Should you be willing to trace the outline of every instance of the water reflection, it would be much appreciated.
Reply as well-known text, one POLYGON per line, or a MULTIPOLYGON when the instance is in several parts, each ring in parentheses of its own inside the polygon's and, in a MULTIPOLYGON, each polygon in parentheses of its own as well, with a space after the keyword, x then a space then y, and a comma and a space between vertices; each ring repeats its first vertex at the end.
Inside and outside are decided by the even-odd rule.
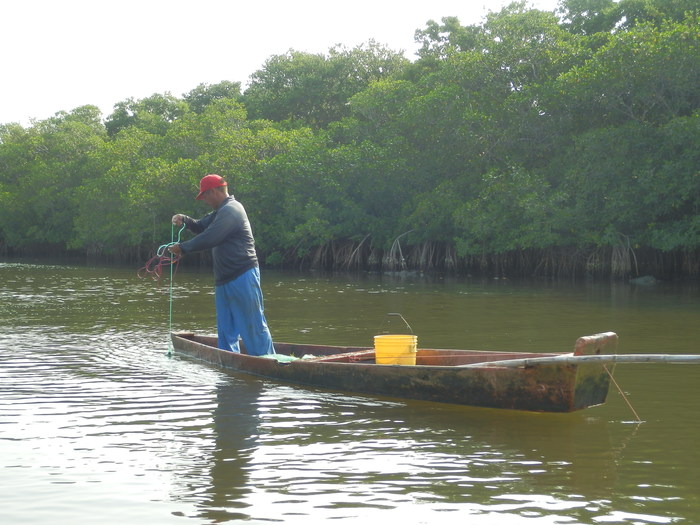
MULTIPOLYGON (((260 419, 243 414, 243 421, 259 425, 260 439, 255 449, 243 448, 246 457, 222 455, 228 474, 214 477, 216 498, 212 517, 221 515, 219 505, 228 501, 229 508, 243 508, 231 503, 236 496, 246 497, 254 519, 306 516, 317 518, 358 518, 383 509, 399 510, 407 503, 420 503, 425 511, 440 512, 472 505, 474 515, 507 510, 517 515, 547 514, 552 506, 580 507, 607 496, 616 482, 615 454, 605 421, 593 418, 562 420, 546 415, 516 413, 374 399, 278 386, 265 389, 258 405, 260 419), (234 489, 240 477, 238 466, 249 462, 251 491, 234 489), (566 492, 551 493, 552 483, 567 487, 566 492), (543 502, 538 494, 549 494, 549 503, 543 502), (508 496, 518 503, 503 503, 508 496)), ((241 409, 236 399, 225 415, 241 409)))
POLYGON ((258 436, 260 420, 258 412, 258 403, 263 387, 261 382, 237 377, 229 378, 217 385, 214 415, 214 444, 209 461, 210 467, 208 475, 205 479, 211 486, 202 490, 199 516, 216 523, 231 520, 241 520, 250 518, 246 511, 250 505, 247 501, 247 497, 252 491, 248 480, 251 458, 258 445, 258 436))

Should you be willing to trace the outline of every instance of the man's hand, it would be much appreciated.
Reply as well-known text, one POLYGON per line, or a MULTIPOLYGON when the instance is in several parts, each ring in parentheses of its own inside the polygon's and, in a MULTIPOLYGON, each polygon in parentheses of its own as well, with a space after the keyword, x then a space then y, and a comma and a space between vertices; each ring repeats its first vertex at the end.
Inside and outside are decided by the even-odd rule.
POLYGON ((181 226, 183 225, 185 216, 182 214, 177 214, 172 217, 172 224, 176 226, 181 226))
MULTIPOLYGON (((178 243, 168 246, 168 250, 173 254, 177 256, 181 256, 183 253, 179 243, 178 243)), ((173 221, 174 223, 174 219, 173 217, 173 221)))

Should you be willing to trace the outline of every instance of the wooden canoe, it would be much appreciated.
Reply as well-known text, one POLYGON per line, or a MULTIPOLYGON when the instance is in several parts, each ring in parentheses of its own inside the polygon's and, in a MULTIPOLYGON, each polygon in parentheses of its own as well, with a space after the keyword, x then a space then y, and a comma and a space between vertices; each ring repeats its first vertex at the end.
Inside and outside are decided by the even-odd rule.
POLYGON ((276 356, 257 357, 245 354, 244 344, 240 354, 218 349, 216 337, 182 333, 172 333, 173 350, 177 353, 199 359, 219 367, 290 383, 338 391, 484 407, 546 412, 571 412, 605 403, 611 377, 604 362, 583 362, 559 361, 546 358, 614 354, 618 338, 613 331, 579 338, 572 353, 565 354, 479 351, 418 348, 415 365, 388 365, 375 363, 374 348, 275 343, 276 356), (545 357, 543 364, 508 366, 509 361, 536 360, 545 357))

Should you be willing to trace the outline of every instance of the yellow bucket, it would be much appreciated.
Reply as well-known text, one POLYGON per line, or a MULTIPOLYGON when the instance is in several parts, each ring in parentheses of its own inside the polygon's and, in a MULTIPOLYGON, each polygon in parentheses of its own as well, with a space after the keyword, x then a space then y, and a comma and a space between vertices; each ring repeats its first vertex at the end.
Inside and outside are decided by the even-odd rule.
POLYGON ((417 336, 413 335, 379 335, 374 337, 375 359, 376 364, 416 365, 417 341, 417 336))

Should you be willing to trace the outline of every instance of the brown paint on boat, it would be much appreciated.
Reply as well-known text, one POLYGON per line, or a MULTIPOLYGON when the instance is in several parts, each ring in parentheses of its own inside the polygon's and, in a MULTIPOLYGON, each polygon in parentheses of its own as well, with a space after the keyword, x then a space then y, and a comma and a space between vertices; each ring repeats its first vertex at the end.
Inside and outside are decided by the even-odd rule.
POLYGON ((502 366, 496 363, 506 363, 510 360, 539 358, 570 355, 579 356, 614 353, 618 338, 614 332, 578 338, 572 354, 493 352, 474 350, 418 349, 415 365, 377 365, 373 348, 363 347, 275 343, 277 355, 298 358, 286 363, 273 358, 246 355, 244 344, 240 354, 218 349, 216 337, 182 333, 171 334, 175 352, 205 361, 219 367, 289 383, 340 391, 484 407, 546 412, 570 412, 605 403, 611 378, 603 363, 549 363, 536 366, 502 366))

